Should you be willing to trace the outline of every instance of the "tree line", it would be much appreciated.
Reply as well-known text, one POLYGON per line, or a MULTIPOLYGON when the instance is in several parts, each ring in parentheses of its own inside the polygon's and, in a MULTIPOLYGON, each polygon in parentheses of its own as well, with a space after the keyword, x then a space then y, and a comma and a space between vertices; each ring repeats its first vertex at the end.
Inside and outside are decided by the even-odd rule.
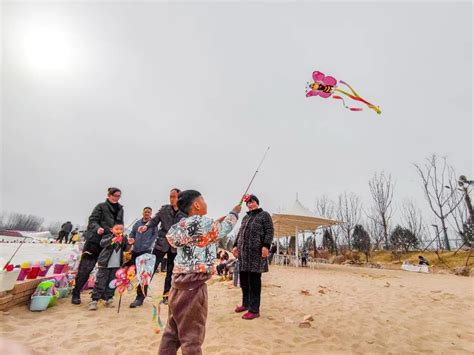
MULTIPOLYGON (((397 208, 394 203, 394 196, 396 185, 391 175, 382 171, 374 174, 368 182, 368 191, 372 201, 368 206, 364 206, 360 197, 354 193, 345 191, 334 200, 325 195, 316 199, 314 211, 316 215, 342 222, 337 225, 323 229, 321 247, 331 253, 337 254, 346 250, 356 250, 365 254, 367 262, 371 251, 383 249, 401 253, 424 248, 450 250, 464 246, 470 246, 473 239, 474 217, 470 194, 473 183, 464 176, 456 174, 455 169, 450 165, 445 157, 441 158, 433 154, 420 164, 413 164, 421 185, 427 206, 431 212, 431 220, 436 221, 429 226, 413 199, 406 199, 397 208), (434 229, 435 235, 429 232, 434 229), (395 224, 395 214, 397 214, 397 220, 395 224)), ((316 238, 314 234, 307 239, 303 238, 302 248, 316 250, 316 238)), ((294 250, 294 237, 279 245, 285 248, 294 250)))

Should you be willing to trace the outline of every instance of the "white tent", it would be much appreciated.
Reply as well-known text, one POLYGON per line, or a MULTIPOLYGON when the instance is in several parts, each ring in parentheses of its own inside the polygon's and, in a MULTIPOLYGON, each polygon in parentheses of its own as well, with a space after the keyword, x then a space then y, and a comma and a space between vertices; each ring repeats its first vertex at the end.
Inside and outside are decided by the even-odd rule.
MULTIPOLYGON (((295 236, 295 254, 298 259, 298 233, 308 231, 314 232, 318 228, 338 224, 342 222, 334 220, 318 217, 315 215, 308 209, 302 205, 297 197, 292 207, 279 213, 273 214, 272 218, 274 226, 274 237, 278 239, 284 237, 295 236)), ((279 249, 279 242, 276 247, 279 249)))

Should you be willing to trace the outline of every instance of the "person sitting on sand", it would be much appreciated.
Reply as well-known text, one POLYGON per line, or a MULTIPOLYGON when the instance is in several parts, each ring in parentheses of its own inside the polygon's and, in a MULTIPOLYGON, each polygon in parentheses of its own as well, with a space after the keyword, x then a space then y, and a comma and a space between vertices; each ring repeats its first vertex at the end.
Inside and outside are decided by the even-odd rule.
POLYGON ((113 298, 115 290, 109 286, 111 281, 115 278, 115 273, 123 264, 123 252, 130 250, 134 240, 133 238, 128 239, 124 234, 123 236, 124 228, 123 224, 115 224, 111 229, 109 234, 103 236, 100 242, 100 246, 103 248, 99 255, 98 262, 98 270, 92 294, 92 300, 89 306, 89 310, 93 311, 97 310, 97 304, 100 299, 105 299, 105 307, 113 307, 113 298))
POLYGON ((220 258, 220 263, 221 264, 217 265, 216 269, 219 276, 222 276, 226 268, 226 265, 228 261, 229 257, 228 253, 224 251, 221 255, 220 258))
POLYGON ((230 233, 236 224, 241 209, 240 205, 235 206, 228 215, 215 221, 206 216, 207 212, 207 205, 203 197, 197 190, 185 190, 178 195, 178 208, 189 216, 170 228, 167 238, 171 246, 177 248, 172 285, 169 296, 169 313, 167 323, 160 343, 159 354, 176 354, 180 346, 183 354, 202 354, 201 347, 205 337, 208 303, 208 298, 206 281, 211 278, 211 274, 215 272, 216 247, 217 241, 230 233))
POLYGON ((426 259, 422 256, 421 255, 418 257, 419 261, 419 265, 425 265, 429 266, 430 265, 427 259, 426 259))

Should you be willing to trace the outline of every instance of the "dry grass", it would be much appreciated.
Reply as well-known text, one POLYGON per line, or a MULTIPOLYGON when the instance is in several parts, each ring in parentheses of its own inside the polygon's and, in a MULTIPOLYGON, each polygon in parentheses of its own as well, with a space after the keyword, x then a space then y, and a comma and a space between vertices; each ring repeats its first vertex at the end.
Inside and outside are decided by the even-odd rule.
MULTIPOLYGON (((371 254, 369 261, 375 263, 399 265, 404 261, 408 261, 413 264, 418 264, 418 256, 421 255, 427 259, 432 266, 443 269, 452 269, 465 266, 469 253, 469 251, 459 251, 455 256, 455 252, 440 252, 438 256, 434 251, 427 251, 423 252, 419 251, 412 251, 401 255, 400 261, 389 251, 376 251, 371 254)), ((473 254, 469 260, 468 267, 473 268, 474 266, 474 256, 473 254)))

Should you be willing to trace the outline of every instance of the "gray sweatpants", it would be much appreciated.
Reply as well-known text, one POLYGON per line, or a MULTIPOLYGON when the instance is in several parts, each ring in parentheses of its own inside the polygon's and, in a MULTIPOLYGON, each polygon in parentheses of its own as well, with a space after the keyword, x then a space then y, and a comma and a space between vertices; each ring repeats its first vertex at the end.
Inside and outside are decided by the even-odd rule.
POLYGON ((108 300, 114 297, 115 288, 110 288, 109 285, 112 280, 115 279, 115 274, 118 268, 111 268, 99 267, 97 273, 95 282, 91 297, 93 301, 97 301, 101 299, 108 300))

